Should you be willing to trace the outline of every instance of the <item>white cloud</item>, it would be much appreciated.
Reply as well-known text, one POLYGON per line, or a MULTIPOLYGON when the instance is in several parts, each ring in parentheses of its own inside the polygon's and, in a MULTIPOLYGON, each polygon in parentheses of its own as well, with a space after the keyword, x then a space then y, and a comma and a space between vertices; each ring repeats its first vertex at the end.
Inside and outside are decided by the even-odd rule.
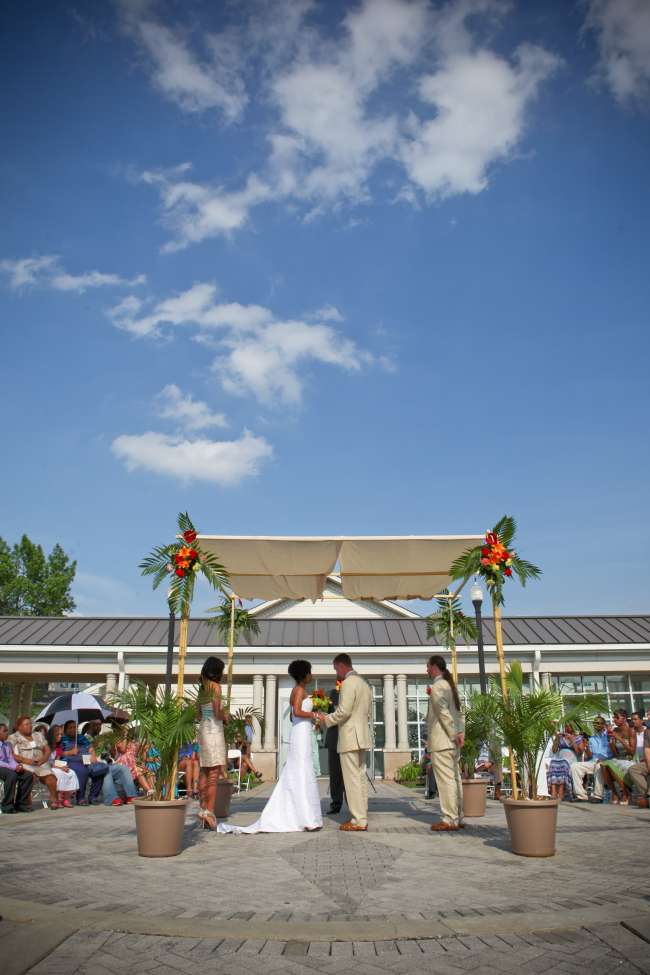
POLYGON ((273 449, 265 439, 245 431, 238 440, 226 441, 214 441, 206 439, 190 439, 153 432, 148 432, 138 435, 120 435, 112 442, 112 450, 115 456, 124 463, 129 471, 143 470, 172 477, 187 485, 197 481, 211 482, 223 487, 235 486, 245 478, 258 474, 261 464, 272 457, 273 449))
POLYGON ((240 54, 236 37, 226 31, 218 35, 207 33, 201 36, 203 53, 193 48, 188 33, 165 25, 157 13, 156 4, 143 0, 117 0, 121 24, 126 33, 134 40, 147 60, 152 84, 185 112, 196 113, 218 108, 228 122, 239 118, 248 100, 241 72, 240 54))
POLYGON ((289 404, 297 404, 301 401, 303 382, 298 368, 310 362, 337 366, 349 372, 359 372, 363 365, 373 364, 375 357, 327 325, 321 324, 314 325, 299 321, 282 321, 268 325, 256 335, 250 337, 237 335, 227 339, 225 344, 231 348, 227 355, 217 357, 213 367, 226 391, 241 394, 252 393, 263 402, 270 403, 276 400, 289 404))
POLYGON ((146 283, 146 277, 141 274, 129 279, 113 273, 107 273, 94 270, 76 275, 70 274, 63 269, 59 255, 45 255, 37 258, 7 259, 0 261, 0 270, 9 275, 9 284, 14 289, 33 287, 48 288, 61 291, 71 291, 81 294, 90 288, 105 287, 134 287, 146 283))
POLYGON ((338 309, 327 305, 302 320, 278 319, 271 310, 262 306, 218 301, 217 287, 212 283, 197 283, 185 292, 157 303, 149 311, 141 299, 129 296, 106 312, 114 325, 140 338, 154 338, 180 327, 197 329, 199 338, 209 335, 213 339, 205 344, 218 349, 212 368, 226 391, 239 394, 251 393, 266 404, 276 401, 292 404, 300 403, 304 381, 302 371, 311 363, 336 366, 349 372, 358 372, 365 366, 377 363, 389 369, 391 365, 383 358, 378 358, 332 327, 330 323, 343 321, 338 309))
POLYGON ((213 427, 224 427, 228 425, 224 414, 211 412, 206 403, 194 399, 191 394, 184 394, 176 384, 167 384, 156 397, 159 415, 163 418, 172 420, 189 431, 196 431, 213 427))
MULTIPOLYGON (((142 181, 158 187, 163 213, 163 220, 175 235, 163 248, 163 252, 174 252, 210 237, 221 235, 226 236, 246 225, 251 208, 272 198, 274 194, 270 186, 253 174, 249 176, 243 189, 230 192, 221 187, 203 184, 186 179, 176 179, 175 174, 163 171, 148 171, 142 174, 142 181)), ((183 171, 187 171, 190 167, 184 164, 183 171)))
POLYGON ((524 127, 526 109, 543 82, 560 64, 555 56, 538 47, 523 44, 515 53, 514 66, 488 50, 455 54, 447 59, 439 71, 420 78, 419 91, 422 101, 433 106, 433 116, 422 121, 414 114, 409 121, 409 136, 402 145, 401 156, 412 184, 429 196, 441 198, 463 193, 479 194, 487 185, 490 166, 510 155, 520 140, 524 127))
POLYGON ((587 14, 585 26, 597 34, 600 53, 598 72, 619 102, 627 102, 635 99, 647 101, 650 97, 650 3, 646 0, 587 0, 587 14))
POLYGON ((280 202, 310 220, 326 210, 367 203, 376 195, 387 165, 402 172, 407 180, 397 198, 414 206, 431 198, 483 191, 495 164, 511 159, 527 128, 531 103, 560 62, 553 54, 534 44, 520 44, 510 57, 494 51, 480 33, 485 24, 492 30, 512 9, 507 0, 452 0, 437 6, 427 0, 362 0, 357 6, 345 5, 336 33, 308 17, 322 5, 279 2, 271 7, 254 3, 251 16, 241 15, 237 32, 228 34, 231 63, 254 77, 259 95, 256 123, 265 126, 268 152, 238 186, 190 179, 186 165, 181 173, 150 171, 141 176, 159 192, 163 218, 172 235, 163 250, 174 251, 216 236, 229 236, 247 226, 255 207, 280 202))

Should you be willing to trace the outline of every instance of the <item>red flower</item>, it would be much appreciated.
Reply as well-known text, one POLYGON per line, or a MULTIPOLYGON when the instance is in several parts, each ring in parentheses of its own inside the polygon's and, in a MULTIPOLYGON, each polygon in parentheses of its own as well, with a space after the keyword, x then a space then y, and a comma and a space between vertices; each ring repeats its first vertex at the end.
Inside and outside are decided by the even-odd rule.
POLYGON ((190 549, 189 554, 189 558, 193 560, 197 558, 198 557, 198 553, 195 549, 190 549))
POLYGON ((189 529, 183 532, 182 538, 189 544, 191 544, 196 540, 197 536, 197 532, 193 530, 189 529))
POLYGON ((504 574, 509 577, 510 576, 512 576, 512 569, 508 567, 506 567, 504 571, 504 574))
POLYGON ((175 574, 180 577, 184 577, 185 573, 184 569, 183 569, 179 567, 175 570, 175 574))
POLYGON ((481 558, 481 560, 480 560, 482 565, 487 566, 490 564, 490 560, 487 558, 481 558))
POLYGON ((484 546, 481 551, 481 555, 484 557, 488 555, 489 555, 489 551, 490 551, 488 546, 484 546))

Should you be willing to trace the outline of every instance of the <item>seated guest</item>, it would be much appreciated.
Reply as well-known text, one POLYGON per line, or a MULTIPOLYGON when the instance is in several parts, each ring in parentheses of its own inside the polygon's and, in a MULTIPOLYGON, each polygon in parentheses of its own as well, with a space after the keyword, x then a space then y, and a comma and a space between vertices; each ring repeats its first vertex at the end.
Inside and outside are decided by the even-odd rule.
MULTIPOLYGON (((108 751, 102 753, 100 764, 105 764, 108 770, 103 780, 100 797, 103 804, 109 806, 119 806, 132 802, 137 794, 134 782, 129 770, 121 764, 116 764, 108 751)), ((94 720, 86 723, 83 730, 86 735, 94 742, 99 739, 103 723, 99 720, 94 720)))
POLYGON ((0 723, 0 779, 3 783, 4 789, 1 808, 2 814, 12 814, 18 812, 31 812, 30 797, 33 780, 33 776, 20 761, 16 760, 11 743, 8 741, 9 729, 5 723, 0 723))
POLYGON ((76 774, 79 781, 79 788, 77 792, 77 805, 87 805, 89 801, 93 804, 99 804, 103 781, 108 773, 108 765, 98 762, 91 740, 88 736, 77 732, 77 724, 73 719, 65 723, 61 740, 61 756, 76 774), (85 798, 86 787, 89 780, 91 784, 90 789, 89 800, 85 798))
POLYGON ((587 775, 593 775, 594 783, 592 802, 601 803, 603 798, 604 777, 600 762, 613 758, 610 747, 605 717, 599 716, 594 719, 594 734, 587 739, 582 755, 582 760, 576 762, 571 766, 572 784, 575 798, 580 801, 587 801, 589 797, 584 786, 584 780, 587 775))
POLYGON ((613 757, 601 763, 605 783, 610 787, 612 794, 612 803, 627 805, 629 801, 629 791, 624 781, 625 776, 633 761, 636 749, 636 736, 627 719, 627 713, 623 708, 613 712, 613 724, 608 730, 608 738, 613 757), (617 794, 617 787, 621 795, 620 800, 617 794))
POLYGON ((67 808, 72 806, 71 800, 79 788, 79 782, 76 774, 61 757, 62 749, 60 742, 63 736, 63 725, 52 725, 47 734, 47 739, 50 750, 49 763, 57 782, 57 795, 59 804, 67 808))
POLYGON ((200 766, 198 752, 198 742, 180 747, 179 752, 178 770, 185 773, 185 785, 188 797, 198 799, 198 785, 200 770, 200 766))
POLYGON ((142 748, 136 742, 129 740, 127 735, 115 744, 115 764, 127 768, 133 781, 137 785, 149 796, 153 795, 154 789, 153 778, 140 758, 142 748))
POLYGON ((24 766, 47 787, 50 797, 49 808, 58 810, 59 804, 57 797, 57 780, 48 761, 50 754, 50 748, 41 732, 32 730, 32 723, 29 716, 22 716, 17 719, 14 732, 8 739, 11 743, 16 760, 24 766))
POLYGON ((646 729, 641 712, 633 711, 630 717, 630 725, 636 737, 635 759, 642 762, 644 753, 644 734, 646 729))
POLYGON ((242 770, 242 774, 252 774, 258 779, 262 779, 262 773, 253 765, 250 750, 250 743, 246 740, 238 739, 236 745, 242 752, 241 764, 242 770))
POLYGON ((567 724, 562 732, 558 732, 554 735, 552 747, 553 756, 549 763, 547 774, 547 781, 551 797, 562 801, 565 797, 571 800, 573 796, 571 767, 578 761, 578 757, 581 753, 583 736, 575 734, 572 727, 567 724))
POLYGON ((501 796, 503 769, 503 762, 500 744, 493 744, 491 747, 488 743, 484 743, 481 748, 475 768, 475 771, 479 777, 488 777, 494 782, 494 796, 495 800, 500 800, 501 796))
MULTIPOLYGON (((637 747, 636 760, 628 769, 625 775, 625 782, 631 786, 634 792, 638 793, 640 797, 637 802, 638 807, 647 809, 649 805, 650 789, 650 729, 643 726, 642 751, 640 755, 637 747)), ((638 716, 642 723, 642 718, 638 716)))

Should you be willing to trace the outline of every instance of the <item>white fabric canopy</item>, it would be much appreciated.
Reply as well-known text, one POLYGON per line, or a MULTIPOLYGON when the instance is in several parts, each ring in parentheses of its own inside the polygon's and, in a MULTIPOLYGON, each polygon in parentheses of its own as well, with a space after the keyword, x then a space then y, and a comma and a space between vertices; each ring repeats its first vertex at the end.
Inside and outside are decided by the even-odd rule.
POLYGON ((344 596, 351 599, 430 599, 450 583, 449 568, 453 560, 467 549, 480 543, 484 535, 356 537, 269 537, 199 535, 200 546, 215 555, 228 571, 233 592, 245 599, 307 598, 314 600, 322 596, 328 576, 339 562, 344 596))

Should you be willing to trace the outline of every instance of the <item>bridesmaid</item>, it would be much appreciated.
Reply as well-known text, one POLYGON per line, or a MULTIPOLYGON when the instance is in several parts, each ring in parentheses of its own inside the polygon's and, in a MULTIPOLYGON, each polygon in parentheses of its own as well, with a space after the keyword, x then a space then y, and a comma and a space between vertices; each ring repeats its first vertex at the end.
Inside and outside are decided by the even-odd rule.
POLYGON ((205 660, 201 672, 201 684, 198 700, 200 722, 198 732, 200 768, 199 781, 200 807, 198 817, 200 826, 212 830, 216 830, 216 819, 214 812, 218 779, 226 778, 227 753, 223 725, 230 717, 223 708, 221 682, 225 665, 221 659, 211 656, 205 660))

